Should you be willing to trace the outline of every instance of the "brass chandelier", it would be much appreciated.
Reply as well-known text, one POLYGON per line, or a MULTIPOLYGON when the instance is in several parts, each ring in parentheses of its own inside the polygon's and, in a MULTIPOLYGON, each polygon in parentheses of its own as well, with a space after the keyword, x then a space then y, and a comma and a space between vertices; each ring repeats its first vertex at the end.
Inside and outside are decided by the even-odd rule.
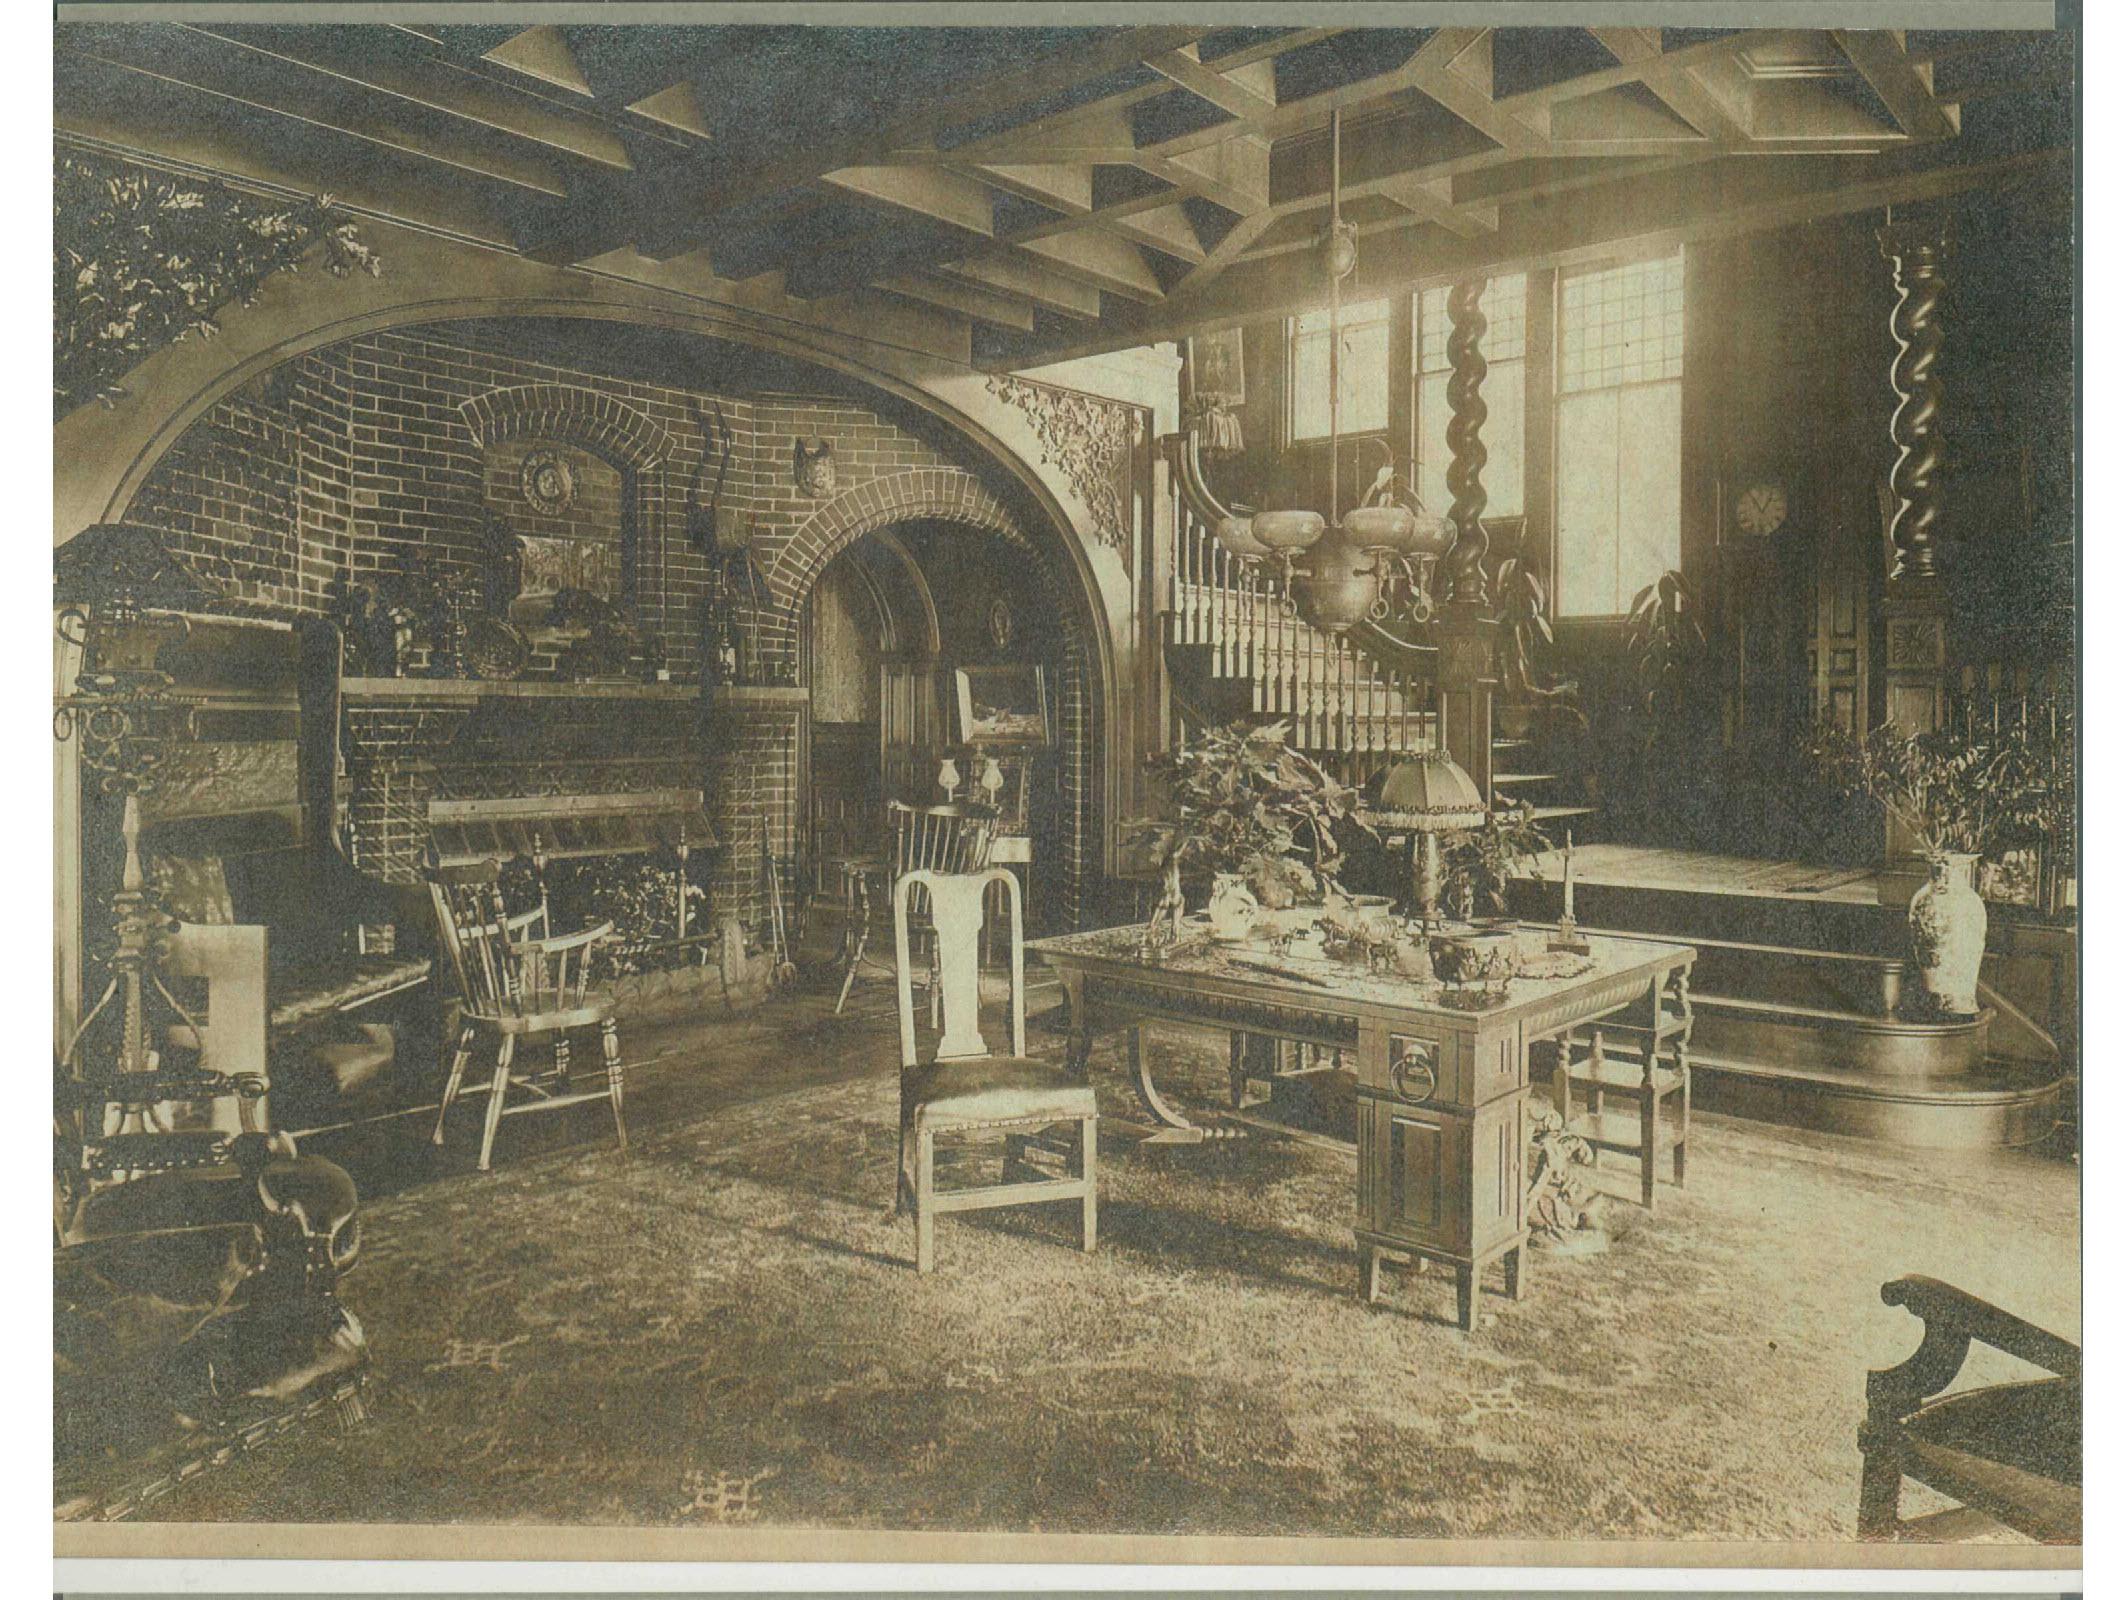
POLYGON ((1340 475, 1343 282, 1356 270, 1358 227, 1341 217, 1342 109, 1333 111, 1331 217, 1317 247, 1330 287, 1329 399, 1330 497, 1328 513, 1306 509, 1255 510, 1223 504, 1204 481, 1197 431, 1191 429, 1183 438, 1177 473, 1186 503, 1248 572, 1272 574, 1274 590, 1284 607, 1326 634, 1342 635, 1363 620, 1382 624, 1397 615, 1422 626, 1433 617, 1432 579, 1435 565, 1456 540, 1451 519, 1429 512, 1399 476, 1391 453, 1358 503, 1346 510, 1341 504, 1340 475))

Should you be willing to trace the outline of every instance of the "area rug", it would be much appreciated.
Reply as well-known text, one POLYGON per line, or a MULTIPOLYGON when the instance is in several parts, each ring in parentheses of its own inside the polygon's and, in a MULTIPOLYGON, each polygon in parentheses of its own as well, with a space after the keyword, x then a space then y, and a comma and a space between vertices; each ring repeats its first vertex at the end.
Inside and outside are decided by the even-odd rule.
MULTIPOLYGON (((892 1071, 767 1098, 681 1126, 641 1127, 631 1159, 602 1144, 441 1180, 385 1198, 368 1211, 366 1257, 346 1287, 378 1357, 369 1426, 244 1459, 156 1504, 157 1519, 778 1527, 1142 1534, 1777 1540, 1852 1537, 1864 1373, 1912 1350, 1919 1325, 1877 1299, 1883 1280, 1917 1270, 1954 1280, 2072 1338, 2079 1332, 2075 1169, 2037 1157, 1931 1157, 1704 1117, 1696 1127, 1689 1190, 1663 1189, 1658 1212, 1609 1203, 1610 1250, 1584 1259, 1536 1254, 1528 1299, 1509 1303, 1489 1274, 1475 1336, 1455 1329, 1452 1276, 1404 1269, 1372 1310, 1355 1296, 1351 1162, 1332 1150, 1264 1137, 1192 1147, 1138 1146, 1111 1052, 1096 1056, 1109 1118, 1098 1251, 1078 1253, 1075 1205, 941 1219, 939 1272, 914 1273, 912 1225, 889 1214, 896 1150, 892 1071)), ((1224 1048, 1178 1033, 1151 1045, 1182 1102, 1214 1107, 1225 1086, 1224 1048)))

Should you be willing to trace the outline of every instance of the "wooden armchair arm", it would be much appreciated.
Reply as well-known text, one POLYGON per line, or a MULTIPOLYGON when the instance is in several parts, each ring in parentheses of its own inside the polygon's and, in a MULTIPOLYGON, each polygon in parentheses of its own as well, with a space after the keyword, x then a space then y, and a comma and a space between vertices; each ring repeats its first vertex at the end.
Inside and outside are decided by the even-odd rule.
POLYGON ((570 934, 517 942, 514 948, 528 953, 540 955, 555 955, 593 944, 613 935, 614 925, 608 921, 570 934))
POLYGON ((2078 1346, 1961 1289, 1930 1277, 1912 1274, 1884 1283, 1880 1294, 1887 1305, 1903 1306, 1924 1321, 1923 1340, 1912 1356, 1896 1367, 1870 1371, 1865 1386, 1871 1422, 1891 1422, 1947 1388, 1957 1375, 1974 1339, 2064 1377, 2081 1377, 2081 1352, 2078 1346))

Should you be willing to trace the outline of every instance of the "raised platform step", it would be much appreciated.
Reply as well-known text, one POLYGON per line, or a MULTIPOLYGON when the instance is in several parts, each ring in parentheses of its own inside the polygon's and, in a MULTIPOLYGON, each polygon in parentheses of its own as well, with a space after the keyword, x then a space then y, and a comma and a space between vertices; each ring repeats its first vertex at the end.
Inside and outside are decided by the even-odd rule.
POLYGON ((1971 1074, 1985 1066, 1992 1010, 1964 1021, 1920 1022, 1827 1007, 1810 1007, 1695 990, 1694 1050, 1713 1056, 1825 1070, 1840 1076, 1941 1082, 1971 1074))
POLYGON ((1983 1149, 2039 1143, 2051 1135, 2057 1122, 2061 1075, 2050 1070, 1994 1062, 1959 1080, 1933 1083, 1864 1078, 1763 1061, 1738 1060, 1694 1053, 1694 1108, 1916 1148, 1983 1149))

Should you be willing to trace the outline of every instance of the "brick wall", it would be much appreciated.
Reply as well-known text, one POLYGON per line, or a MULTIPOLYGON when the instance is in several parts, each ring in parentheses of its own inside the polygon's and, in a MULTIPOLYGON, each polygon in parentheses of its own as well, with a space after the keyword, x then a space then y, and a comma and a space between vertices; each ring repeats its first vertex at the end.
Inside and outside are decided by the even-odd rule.
MULTIPOLYGON (((499 515, 513 531, 611 542, 617 590, 643 625, 658 631, 675 678, 687 681, 699 668, 701 615, 713 581, 709 560, 689 540, 688 506, 705 474, 706 415, 713 400, 735 440, 722 500, 746 519, 757 553, 777 583, 761 631, 776 659, 795 662, 795 620, 806 589, 838 547, 896 520, 939 515, 1009 541, 1040 570, 1051 626, 1072 615, 1062 555, 1029 539, 989 485, 900 423, 852 399, 794 394, 715 395, 562 365, 487 325, 380 332, 303 356, 222 401, 183 435, 151 476, 129 515, 171 529, 178 547, 227 580, 241 600, 284 613, 331 614, 350 579, 474 570, 481 562, 486 518, 499 515), (553 447, 570 464, 577 497, 564 514, 543 517, 525 499, 517 478, 526 450, 553 447), (811 494, 794 481, 794 446, 800 438, 832 444, 834 489, 811 494)), ((750 929, 765 923, 763 849, 790 860, 797 821, 789 757, 792 712, 716 718, 705 724, 704 780, 726 849, 713 885, 719 913, 736 912, 750 929)), ((1094 734, 1083 642, 1067 627, 1060 678, 1060 783, 1067 803, 1060 873, 1074 915, 1099 837, 1090 810, 1094 734)), ((553 652, 538 652, 529 675, 553 675, 553 652)), ((419 785, 400 772, 395 814, 419 785)))

